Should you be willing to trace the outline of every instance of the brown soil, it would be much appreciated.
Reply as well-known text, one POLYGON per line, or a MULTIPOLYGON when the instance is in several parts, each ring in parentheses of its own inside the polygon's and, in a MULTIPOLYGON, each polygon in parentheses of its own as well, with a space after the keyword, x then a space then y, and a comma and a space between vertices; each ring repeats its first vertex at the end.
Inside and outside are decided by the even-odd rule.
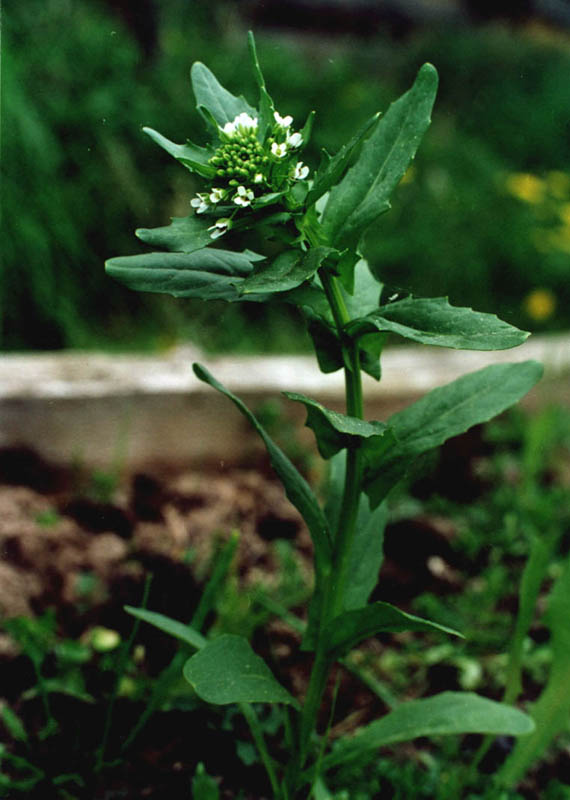
MULTIPOLYGON (((123 605, 141 606, 146 575, 152 575, 147 608, 187 622, 196 608, 215 553, 235 529, 241 533, 232 576, 239 597, 255 586, 278 587, 282 572, 273 542, 288 539, 299 573, 311 581, 311 541, 303 522, 274 479, 258 470, 231 468, 220 471, 151 471, 130 476, 103 499, 102 485, 70 469, 43 464, 32 451, 0 451, 0 615, 6 620, 18 617, 38 618, 53 608, 56 639, 86 642, 96 625, 117 631, 125 642, 134 624, 123 605)), ((137 676, 143 692, 121 692, 115 707, 107 754, 108 766, 99 773, 92 772, 93 754, 100 744, 113 682, 112 653, 93 653, 90 661, 82 666, 83 692, 51 687, 50 704, 59 727, 47 735, 45 714, 31 660, 9 634, 0 630, 0 704, 12 709, 23 722, 29 739, 27 744, 11 739, 10 752, 27 758, 52 777, 70 773, 89 778, 84 786, 72 777, 65 785, 66 796, 47 778, 30 790, 0 796, 40 798, 188 798, 197 763, 204 762, 208 773, 221 779, 221 797, 257 800, 266 796, 267 780, 259 764, 247 765, 236 753, 236 741, 250 738, 240 719, 226 712, 197 703, 182 692, 170 709, 157 711, 126 753, 119 758, 122 744, 144 708, 145 690, 170 662, 176 651, 176 641, 143 623, 137 632, 137 676)), ((448 521, 420 518, 408 523, 397 523, 388 531, 382 585, 389 598, 377 589, 374 597, 404 604, 421 591, 461 592, 463 569, 450 544, 455 532, 448 521)), ((279 619, 257 628, 252 646, 270 663, 278 679, 297 697, 304 696, 311 657, 299 652, 300 636, 279 619)), ((346 670, 339 670, 340 688, 332 733, 335 737, 387 711, 385 705, 346 670)), ((458 688, 457 676, 433 671, 428 692, 458 688)), ((45 681, 58 678, 58 658, 48 651, 40 666, 45 681)), ((9 734, 0 718, 0 736, 9 740, 9 734)), ((326 725, 329 710, 325 709, 322 724, 326 725)), ((337 676, 331 677, 331 695, 337 676)))

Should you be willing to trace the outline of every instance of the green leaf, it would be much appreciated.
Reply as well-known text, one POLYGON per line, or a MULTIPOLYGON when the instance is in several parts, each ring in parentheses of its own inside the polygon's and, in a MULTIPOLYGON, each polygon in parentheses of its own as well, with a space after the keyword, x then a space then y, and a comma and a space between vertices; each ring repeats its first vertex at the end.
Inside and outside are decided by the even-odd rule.
POLYGON ((423 64, 411 89, 391 105, 363 146, 357 162, 349 169, 341 183, 332 189, 323 216, 323 226, 332 243, 341 247, 355 242, 373 221, 390 207, 389 197, 407 169, 430 122, 430 116, 436 93, 438 80, 435 68, 430 64, 423 64))
POLYGON ((229 634, 223 634, 207 644, 187 661, 183 670, 184 677, 191 685, 198 696, 206 702, 223 705, 233 703, 250 702, 284 703, 298 707, 296 700, 277 682, 268 666, 251 648, 246 639, 240 636, 229 634))
POLYGON ((384 305, 367 315, 350 322, 346 331, 352 336, 358 336, 376 331, 390 332, 421 343, 458 349, 477 350, 498 350, 511 348, 521 344, 530 334, 517 329, 492 314, 477 312, 469 308, 455 307, 449 304, 447 298, 409 298, 384 305))
POLYGON ((125 611, 135 617, 151 625, 198 650, 206 645, 206 639, 196 630, 190 626, 159 613, 129 606, 124 606, 125 611))
POLYGON ((325 631, 324 638, 326 642, 329 655, 336 660, 365 639, 382 632, 396 633, 406 631, 436 631, 458 636, 463 636, 458 632, 452 629, 407 613, 385 602, 377 602, 361 608, 346 611, 330 622, 325 631))
POLYGON ((391 416, 387 422, 396 437, 396 444, 387 452, 376 453, 374 440, 362 444, 364 467, 363 484, 374 508, 400 479, 417 456, 440 445, 448 439, 464 432, 474 425, 487 421, 520 400, 539 381, 543 371, 542 365, 533 360, 519 363, 492 365, 464 376, 451 383, 434 390, 409 407, 391 416))
POLYGON ((367 752, 373 752, 385 746, 426 736, 457 735, 468 733, 522 736, 530 733, 534 727, 532 720, 519 710, 471 693, 457 692, 444 692, 429 698, 409 701, 402 704, 385 716, 360 729, 352 738, 343 740, 323 762, 325 770, 348 762, 367 752))
POLYGON ((143 127, 143 131, 156 143, 177 160, 190 170, 206 178, 213 178, 216 174, 216 168, 207 164, 213 154, 213 150, 200 147, 189 142, 183 145, 176 144, 171 141, 158 132, 148 127, 143 127))
POLYGON ((205 248, 212 244, 211 234, 208 229, 211 224, 211 219, 199 218, 195 215, 181 218, 172 218, 171 225, 150 229, 139 228, 135 232, 136 236, 146 244, 176 252, 191 253, 205 248))
POLYGON ((212 248, 206 248, 190 253, 149 253, 131 256, 112 258, 105 263, 107 274, 123 283, 131 289, 170 294, 176 297, 188 297, 206 300, 217 300, 236 301, 244 299, 256 301, 265 300, 264 296, 250 294, 242 299, 236 287, 253 268, 251 255, 247 253, 239 253, 212 248))
POLYGON ((562 573, 556 581, 548 599, 548 604, 544 619, 551 633, 549 645, 553 657, 547 682, 537 701, 531 708, 531 715, 536 725, 535 731, 526 739, 518 741, 499 773, 498 779, 501 784, 508 787, 515 786, 522 778, 531 765, 539 759, 558 734, 567 729, 570 710, 570 558, 568 558, 562 573))
POLYGON ((193 369, 198 378, 211 386, 231 400, 263 439, 273 467, 283 484, 288 498, 301 514, 307 525, 311 534, 315 550, 316 572, 330 562, 330 535, 326 519, 313 492, 306 481, 283 452, 272 440, 249 409, 244 405, 242 401, 217 381, 213 377, 204 367, 198 364, 193 364, 193 369))
POLYGON ((263 144, 268 130, 273 124, 275 107, 273 101, 267 91, 262 71, 259 62, 253 33, 249 30, 248 35, 248 44, 255 77, 259 88, 259 120, 257 138, 263 144))
POLYGON ((218 81, 212 72, 203 64, 195 61, 191 70, 191 80, 198 110, 206 109, 211 114, 218 126, 223 127, 227 122, 231 122, 243 111, 252 117, 257 117, 257 112, 242 96, 236 97, 226 90, 218 81))
MULTIPOLYGON (((344 365, 341 344, 327 303, 325 307, 319 302, 313 304, 300 302, 308 319, 308 330, 314 345, 319 367, 325 374, 341 369, 344 365)), ((350 294, 343 286, 343 298, 350 318, 354 319, 378 308, 382 286, 370 270, 367 262, 363 258, 356 262, 350 294)), ((362 369, 376 379, 380 379, 380 368, 379 359, 385 339, 377 333, 371 336, 365 335, 360 337, 359 348, 362 369)))
POLYGON ((213 778, 208 775, 205 769, 204 764, 200 762, 196 768, 195 774, 192 780, 192 796, 193 800, 219 800, 219 790, 217 784, 213 778))
POLYGON ((311 248, 306 254, 295 250, 284 251, 269 266, 261 268, 246 279, 240 286, 240 292, 244 294, 251 292, 273 293, 287 291, 296 287, 313 276, 325 259, 332 253, 336 252, 332 248, 324 247, 311 248))
POLYGON ((369 422, 328 409, 318 402, 301 394, 286 391, 282 393, 291 400, 302 403, 307 411, 306 425, 314 431, 319 451, 323 458, 329 458, 342 449, 360 444, 364 440, 374 438, 378 447, 377 439, 381 438, 386 448, 393 445, 393 439, 388 428, 385 423, 375 421, 369 422))
POLYGON ((309 114, 304 125, 299 131, 302 137, 302 149, 304 149, 310 140, 313 125, 315 116, 315 112, 313 109, 309 114))
POLYGON ((332 325, 326 322, 318 315, 313 314, 310 309, 305 309, 305 314, 307 318, 307 326, 308 332, 312 340, 319 368, 325 375, 336 371, 342 368, 344 363, 340 341, 332 325))
POLYGON ((323 150, 323 163, 316 174, 310 191, 306 199, 307 205, 314 203, 334 185, 338 182, 360 145, 372 128, 378 121, 380 117, 379 111, 369 119, 352 138, 346 145, 344 145, 332 158, 323 150))

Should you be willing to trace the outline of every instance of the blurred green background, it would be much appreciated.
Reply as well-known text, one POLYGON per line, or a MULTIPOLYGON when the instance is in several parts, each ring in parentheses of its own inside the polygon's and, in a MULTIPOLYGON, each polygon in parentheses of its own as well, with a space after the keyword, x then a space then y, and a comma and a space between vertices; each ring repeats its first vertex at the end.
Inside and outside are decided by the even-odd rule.
POLYGON ((133 234, 135 228, 167 224, 170 216, 185 216, 197 186, 192 175, 151 142, 139 129, 151 125, 176 142, 204 139, 190 89, 189 68, 195 60, 204 61, 228 88, 255 101, 256 95, 247 52, 246 30, 253 26, 267 82, 280 112, 302 120, 312 107, 318 112, 312 140, 302 159, 314 168, 322 146, 334 153, 375 110, 382 110, 409 87, 419 66, 429 59, 440 72, 440 90, 432 124, 412 168, 395 194, 392 211, 380 218, 366 239, 366 256, 389 285, 422 295, 448 295, 453 303, 495 313, 532 332, 570 328, 570 33, 536 19, 476 22, 467 16, 409 24, 403 32, 377 17, 366 18, 366 4, 353 5, 360 24, 343 32, 303 28, 294 3, 280 3, 281 26, 264 24, 254 2, 197 2, 178 0, 112 3, 101 0, 27 0, 3 11, 3 113, 2 117, 3 255, 0 301, 2 350, 77 348, 117 350, 165 348, 188 340, 209 351, 301 351, 309 347, 304 328, 293 309, 244 305, 205 304, 131 292, 104 276, 104 259, 146 250, 133 234))

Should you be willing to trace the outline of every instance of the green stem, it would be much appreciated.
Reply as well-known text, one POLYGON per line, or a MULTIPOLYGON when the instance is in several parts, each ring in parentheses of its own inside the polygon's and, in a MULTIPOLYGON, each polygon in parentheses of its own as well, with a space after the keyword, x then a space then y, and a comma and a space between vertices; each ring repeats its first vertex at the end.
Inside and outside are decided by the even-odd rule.
POLYGON ((247 703, 239 703, 239 707, 248 724, 258 751, 270 781, 275 798, 279 798, 281 793, 272 758, 271 758, 267 749, 262 729, 253 707, 247 703))
MULTIPOLYGON (((107 708, 102 739, 101 743, 96 752, 94 768, 96 773, 100 772, 103 768, 113 716, 114 708, 118 695, 121 681, 127 669, 128 659, 130 653, 137 635, 141 620, 137 619, 133 625, 128 641, 123 647, 120 653, 118 662, 113 690, 107 708)), ((149 574, 145 580, 142 602, 142 607, 146 609, 152 578, 149 574)))
MULTIPOLYGON (((299 745, 289 782, 294 792, 297 787, 300 772, 305 764, 309 751, 311 736, 316 726, 318 714, 331 666, 333 662, 327 651, 327 644, 322 635, 326 626, 343 611, 344 598, 350 563, 349 556, 356 529, 356 522, 361 491, 362 466, 358 447, 350 447, 347 452, 346 472, 343 499, 333 546, 332 573, 326 589, 321 611, 320 630, 306 698, 301 711, 299 729, 299 745)), ((325 266, 319 270, 319 275, 332 312, 343 353, 345 380, 346 414, 363 419, 363 401, 359 352, 356 342, 346 340, 344 329, 350 319, 339 281, 325 266)))

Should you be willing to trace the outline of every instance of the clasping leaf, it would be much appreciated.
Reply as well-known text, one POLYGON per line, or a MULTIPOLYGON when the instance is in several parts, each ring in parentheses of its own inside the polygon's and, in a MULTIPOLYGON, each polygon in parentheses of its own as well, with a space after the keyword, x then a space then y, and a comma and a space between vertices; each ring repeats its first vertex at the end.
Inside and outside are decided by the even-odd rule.
POLYGON ((374 438, 376 450, 383 449, 379 442, 381 438, 385 449, 393 445, 393 437, 388 427, 385 423, 374 421, 369 422, 328 409, 318 402, 301 394, 293 392, 284 392, 284 395, 290 399, 304 404, 307 411, 307 418, 306 425, 312 429, 315 434, 319 451, 323 458, 329 458, 336 454, 341 449, 359 444, 364 439, 374 438))

